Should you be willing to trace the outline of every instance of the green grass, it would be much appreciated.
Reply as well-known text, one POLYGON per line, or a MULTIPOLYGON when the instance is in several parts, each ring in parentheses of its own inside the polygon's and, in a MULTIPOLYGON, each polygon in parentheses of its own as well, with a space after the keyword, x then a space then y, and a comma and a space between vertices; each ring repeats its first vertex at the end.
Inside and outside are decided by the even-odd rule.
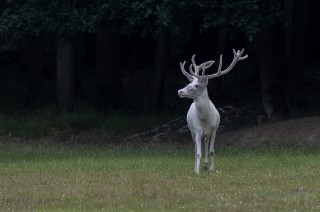
POLYGON ((0 211, 166 211, 254 211, 315 211, 320 210, 320 162, 319 149, 303 148, 291 148, 263 147, 256 149, 248 149, 226 148, 216 150, 216 172, 211 175, 206 171, 197 176, 193 171, 194 158, 193 146, 187 145, 165 143, 161 144, 136 144, 95 146, 85 145, 65 145, 51 144, 47 142, 13 143, 2 140, 0 146, 0 211))

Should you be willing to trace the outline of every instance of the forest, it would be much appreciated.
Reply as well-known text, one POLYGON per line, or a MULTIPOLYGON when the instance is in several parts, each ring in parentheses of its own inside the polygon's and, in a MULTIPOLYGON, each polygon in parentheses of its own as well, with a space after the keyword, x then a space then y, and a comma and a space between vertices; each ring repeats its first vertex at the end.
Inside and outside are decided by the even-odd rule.
POLYGON ((0 211, 320 211, 320 177, 320 62, 319 58, 320 36, 320 0, 0 0, 0 211), (192 100, 180 98, 178 94, 193 78, 201 92, 187 122, 186 116, 192 100), (182 61, 188 72, 194 53, 196 62, 206 68, 206 76, 189 76, 179 68, 182 61), (225 75, 219 77, 219 63, 224 71, 234 60, 233 49, 243 53, 235 67, 225 75), (216 108, 208 100, 208 95, 216 108))
POLYGON ((178 98, 177 91, 186 84, 187 80, 180 71, 179 62, 184 61, 189 65, 193 54, 197 54, 198 63, 212 59, 216 61, 216 66, 207 72, 216 72, 219 55, 223 53, 223 67, 229 65, 232 59, 232 49, 244 49, 249 58, 237 65, 235 69, 227 75, 210 81, 208 88, 210 97, 217 107, 230 105, 240 108, 247 108, 263 116, 266 120, 300 115, 319 114, 320 98, 320 64, 318 59, 320 18, 316 15, 320 8, 320 1, 312 0, 301 1, 287 0, 236 0, 232 1, 210 0, 142 0, 138 1, 132 0, 7 0, 0 3, 1 18, 0 27, 0 110, 3 114, 42 108, 53 108, 58 112, 71 112, 80 107, 84 107, 108 113, 119 110, 142 114, 184 114, 190 102, 178 98))

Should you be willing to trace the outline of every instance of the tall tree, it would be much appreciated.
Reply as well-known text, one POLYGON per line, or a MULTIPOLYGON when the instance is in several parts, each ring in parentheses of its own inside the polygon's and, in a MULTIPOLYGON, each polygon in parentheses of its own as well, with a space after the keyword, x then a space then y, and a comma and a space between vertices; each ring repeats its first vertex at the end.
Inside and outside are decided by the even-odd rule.
MULTIPOLYGON (((91 32, 94 28, 94 23, 95 17, 94 10, 88 2, 82 0, 72 1, 66 1, 56 0, 52 1, 48 0, 28 0, 24 1, 16 0, 12 0, 6 2, 6 8, 1 15, 2 21, 0 24, 0 33, 4 35, 11 36, 10 43, 8 44, 8 48, 13 49, 20 49, 25 47, 31 37, 38 37, 42 31, 48 31, 59 35, 57 39, 57 86, 57 102, 60 109, 65 111, 72 110, 74 101, 73 62, 73 44, 71 38, 76 34, 80 32, 91 32)), ((30 65, 34 63, 29 62, 29 67, 33 69, 40 69, 35 65, 30 65)), ((36 73, 38 70, 34 70, 30 73, 36 73)), ((39 80, 35 76, 33 80, 39 80)), ((36 48, 36 44, 32 47, 36 48)))
POLYGON ((162 107, 163 90, 165 77, 166 65, 167 60, 168 44, 168 35, 167 31, 162 31, 157 37, 156 46, 156 50, 154 68, 152 80, 152 104, 155 110, 157 111, 161 109, 162 107))
POLYGON ((94 14, 92 16, 91 5, 86 2, 81 0, 73 1, 61 1, 57 0, 49 3, 46 13, 46 17, 45 21, 47 30, 48 29, 58 33, 57 44, 57 69, 56 86, 57 104, 59 109, 63 111, 72 111, 74 106, 75 98, 75 85, 74 62, 74 39, 75 35, 81 32, 91 32, 94 27, 94 14))
POLYGON ((0 35, 6 37, 6 44, 0 48, 3 50, 13 51, 20 50, 16 52, 20 53, 21 63, 25 69, 27 78, 27 95, 25 95, 28 106, 32 104, 39 99, 42 89, 41 85, 42 81, 41 76, 42 67, 44 63, 44 60, 42 46, 42 39, 41 32, 43 26, 41 22, 43 18, 43 13, 39 10, 40 7, 37 3, 28 1, 26 2, 12 0, 12 1, 1 2, 2 9, 1 14, 0 31, 0 35))
POLYGON ((60 110, 68 112, 73 110, 75 97, 74 92, 74 48, 73 44, 72 39, 67 36, 63 35, 59 35, 57 46, 57 74, 56 81, 57 87, 56 85, 57 103, 58 107, 60 110))
POLYGON ((270 119, 275 116, 282 116, 288 114, 288 105, 286 99, 287 99, 284 86, 284 78, 287 66, 286 65, 285 49, 284 38, 284 29, 282 23, 277 23, 279 24, 270 27, 260 32, 255 36, 254 43, 255 49, 257 56, 260 78, 261 93, 262 99, 263 107, 268 119, 270 119))
POLYGON ((27 71, 28 83, 27 100, 27 104, 31 104, 35 101, 40 100, 42 88, 42 69, 44 62, 43 50, 42 43, 42 36, 38 36, 33 38, 32 38, 21 52, 21 56, 22 62, 25 66, 27 71))
POLYGON ((182 16, 182 12, 185 5, 185 1, 172 1, 168 0, 154 1, 145 0, 143 1, 132 1, 132 3, 128 10, 127 21, 131 24, 131 28, 136 29, 132 31, 143 36, 147 34, 153 36, 156 44, 154 64, 151 83, 151 104, 154 110, 157 111, 161 110, 163 101, 163 91, 165 83, 165 75, 167 67, 168 51, 169 50, 168 45, 170 33, 177 31, 179 27, 178 23, 182 16))
POLYGON ((261 93, 264 110, 270 119, 273 115, 286 113, 287 109, 286 100, 283 90, 283 77, 286 65, 285 60, 285 52, 283 26, 285 25, 281 22, 282 14, 282 6, 280 2, 276 0, 267 0, 269 1, 260 0, 252 1, 248 0, 240 1, 225 2, 218 1, 214 2, 206 1, 208 6, 212 12, 205 11, 202 26, 204 30, 223 26, 228 32, 240 31, 245 33, 249 41, 254 41, 259 66, 261 89, 261 93), (225 23, 225 16, 227 10, 228 12, 228 22, 225 23))
POLYGON ((127 3, 121 0, 119 1, 114 0, 110 1, 101 1, 97 0, 95 6, 97 9, 96 22, 97 20, 96 35, 96 83, 96 99, 98 106, 105 109, 110 108, 117 108, 126 106, 126 101, 123 89, 121 63, 121 35, 126 34, 130 34, 133 32, 127 28, 131 24, 125 23, 127 3))
POLYGON ((304 99, 302 89, 303 91, 303 83, 302 79, 303 67, 303 61, 305 41, 308 23, 307 25, 309 9, 309 0, 300 1, 298 0, 293 0, 292 22, 291 26, 292 30, 291 35, 289 56, 288 63, 288 70, 287 74, 288 84, 288 92, 290 104, 291 106, 295 107, 299 106, 300 108, 303 104, 304 99))
POLYGON ((110 32, 97 32, 96 35, 96 83, 98 102, 99 106, 103 108, 118 108, 124 105, 125 101, 122 84, 121 72, 120 57, 120 40, 119 36, 114 33, 110 32))

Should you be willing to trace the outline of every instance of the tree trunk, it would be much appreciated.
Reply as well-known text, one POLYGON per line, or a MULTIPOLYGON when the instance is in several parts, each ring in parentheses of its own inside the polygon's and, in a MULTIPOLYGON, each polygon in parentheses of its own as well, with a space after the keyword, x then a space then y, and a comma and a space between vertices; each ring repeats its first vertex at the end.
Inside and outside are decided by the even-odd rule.
POLYGON ((284 90, 284 76, 286 69, 285 49, 284 38, 284 29, 282 24, 279 23, 274 26, 265 30, 265 31, 258 33, 255 39, 255 47, 257 54, 260 76, 261 91, 264 111, 267 115, 268 119, 274 116, 280 116, 288 114, 288 107, 284 90))
POLYGON ((82 82, 83 77, 83 73, 85 69, 85 63, 87 59, 85 56, 87 52, 87 43, 88 41, 86 40, 84 35, 79 33, 75 39, 74 40, 74 46, 75 44, 74 51, 74 80, 75 98, 78 99, 82 99, 86 98, 85 93, 82 82))
POLYGON ((41 44, 41 38, 37 37, 32 39, 22 53, 22 63, 25 64, 28 76, 28 87, 27 100, 26 98, 27 104, 33 104, 40 99, 41 95, 42 85, 41 72, 44 62, 43 52, 41 44))
MULTIPOLYGON (((220 55, 225 55, 226 51, 227 42, 228 34, 227 29, 228 19, 229 14, 228 10, 226 10, 223 16, 225 21, 224 22, 222 26, 220 27, 218 37, 217 48, 216 52, 217 58, 215 61, 219 61, 220 55)), ((211 93, 213 94, 213 100, 214 100, 216 105, 218 105, 220 104, 221 96, 221 86, 223 78, 222 77, 218 77, 218 78, 213 79, 213 89, 211 93)))
POLYGON ((74 47, 72 42, 68 37, 60 36, 58 40, 57 53, 57 91, 56 89, 57 95, 57 104, 59 109, 63 111, 72 111, 74 106, 74 47))
POLYGON ((167 58, 168 44, 168 34, 165 30, 158 35, 157 39, 156 48, 155 63, 152 81, 152 104, 153 106, 155 111, 158 111, 162 109, 163 97, 163 93, 165 74, 167 58))
POLYGON ((122 78, 120 64, 120 44, 119 37, 115 34, 107 32, 97 32, 96 37, 96 87, 98 106, 104 109, 111 108, 116 108, 123 107, 126 102, 125 100, 122 83, 122 78))
POLYGON ((293 2, 292 24, 292 28, 289 57, 288 62, 288 70, 287 74, 288 84, 288 91, 290 106, 296 106, 301 107, 303 103, 304 99, 303 94, 303 59, 304 53, 305 39, 307 28, 308 17, 309 5, 309 0, 297 0, 293 2))
POLYGON ((305 46, 305 52, 304 56, 305 60, 312 63, 312 64, 320 62, 319 61, 318 56, 318 52, 320 48, 320 44, 319 40, 320 36, 320 32, 318 28, 314 26, 320 26, 320 20, 318 14, 320 10, 320 1, 318 0, 310 0, 309 7, 308 27, 306 36, 305 41, 306 41, 305 46))

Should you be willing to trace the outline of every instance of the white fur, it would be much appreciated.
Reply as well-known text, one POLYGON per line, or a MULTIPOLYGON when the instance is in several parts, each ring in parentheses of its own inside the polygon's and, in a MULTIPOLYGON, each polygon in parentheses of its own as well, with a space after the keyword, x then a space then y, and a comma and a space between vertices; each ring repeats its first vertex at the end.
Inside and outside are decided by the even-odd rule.
POLYGON ((193 55, 191 59, 192 63, 189 68, 190 74, 184 69, 185 61, 182 64, 180 61, 180 67, 183 74, 187 77, 190 82, 186 87, 178 91, 178 95, 182 98, 190 98, 194 101, 191 105, 187 114, 187 123, 192 135, 192 137, 195 143, 195 165, 194 172, 199 173, 200 162, 201 158, 201 149, 202 141, 204 142, 205 150, 204 168, 208 169, 208 153, 210 153, 211 160, 210 167, 210 171, 214 172, 214 144, 216 133, 220 123, 220 117, 219 113, 212 102, 210 101, 207 90, 208 80, 217 77, 221 76, 231 71, 238 61, 248 59, 247 55, 243 56, 244 49, 236 51, 233 49, 234 58, 229 67, 222 71, 221 69, 222 65, 222 55, 220 55, 220 61, 217 73, 209 75, 205 75, 205 70, 211 67, 216 62, 212 61, 207 61, 198 66, 195 62, 195 55, 193 55), (200 71, 202 71, 202 75, 200 77, 200 71))
POLYGON ((179 96, 182 98, 190 98, 194 100, 187 114, 187 123, 192 135, 192 137, 195 143, 195 165, 194 172, 199 173, 200 162, 201 158, 201 144, 203 140, 205 147, 205 155, 204 166, 206 170, 208 167, 208 153, 210 153, 211 161, 210 167, 210 171, 214 172, 214 143, 216 134, 220 121, 220 116, 217 110, 209 98, 206 86, 206 83, 200 82, 195 76, 192 82, 184 88, 178 91, 179 96))

